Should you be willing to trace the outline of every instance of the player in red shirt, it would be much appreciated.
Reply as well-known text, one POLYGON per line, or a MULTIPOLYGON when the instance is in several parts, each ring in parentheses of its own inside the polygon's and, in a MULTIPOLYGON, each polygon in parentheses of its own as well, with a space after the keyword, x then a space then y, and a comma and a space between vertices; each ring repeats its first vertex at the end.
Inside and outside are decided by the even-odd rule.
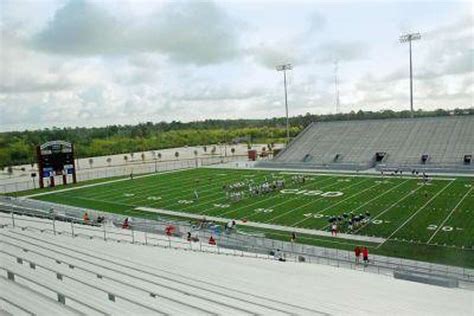
POLYGON ((357 265, 360 261, 361 250, 359 246, 356 246, 354 250, 356 263, 357 265))
POLYGON ((209 244, 212 245, 216 245, 216 242, 214 238, 213 237, 212 235, 209 239, 209 244))
POLYGON ((363 261, 364 259, 364 263, 366 266, 369 261, 368 256, 368 251, 367 247, 365 247, 362 249, 363 261))

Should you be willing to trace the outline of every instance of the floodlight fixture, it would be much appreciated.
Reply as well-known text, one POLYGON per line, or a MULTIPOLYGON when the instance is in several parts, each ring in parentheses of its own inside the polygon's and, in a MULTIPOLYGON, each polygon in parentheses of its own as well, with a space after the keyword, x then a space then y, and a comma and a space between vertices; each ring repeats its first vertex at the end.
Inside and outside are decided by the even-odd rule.
POLYGON ((410 33, 404 34, 400 36, 400 42, 403 43, 415 40, 417 40, 421 39, 421 35, 418 31, 417 33, 410 33))
POLYGON ((285 101, 286 117, 286 121, 287 139, 287 145, 288 145, 290 141, 289 122, 288 104, 287 99, 287 80, 286 71, 291 70, 292 70, 292 64, 288 63, 286 64, 277 65, 276 68, 277 71, 283 71, 284 77, 284 91, 285 101))
POLYGON ((409 33, 401 35, 399 39, 401 43, 405 43, 408 42, 409 44, 409 56, 410 78, 410 105, 411 115, 412 119, 414 117, 413 96, 413 77, 412 56, 412 41, 419 40, 421 39, 421 34, 418 32, 414 33, 409 33))
POLYGON ((290 64, 281 64, 276 66, 276 70, 279 71, 292 70, 292 65, 290 64))

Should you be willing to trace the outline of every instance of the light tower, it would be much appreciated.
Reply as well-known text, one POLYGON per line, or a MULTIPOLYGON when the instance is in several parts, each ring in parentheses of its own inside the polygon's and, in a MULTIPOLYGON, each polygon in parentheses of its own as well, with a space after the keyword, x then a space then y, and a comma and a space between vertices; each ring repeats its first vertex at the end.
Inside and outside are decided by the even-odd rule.
POLYGON ((285 64, 277 65, 276 68, 277 71, 283 71, 284 77, 284 91, 285 101, 286 117, 286 121, 287 139, 287 145, 288 145, 290 140, 289 123, 288 105, 287 98, 287 82, 286 71, 288 70, 292 70, 292 65, 288 63, 289 64, 285 64))
POLYGON ((412 119, 414 117, 413 96, 413 79, 412 58, 412 41, 418 40, 421 39, 421 34, 417 32, 418 33, 408 33, 400 36, 400 42, 403 43, 409 42, 409 56, 410 78, 410 103, 411 115, 412 119))

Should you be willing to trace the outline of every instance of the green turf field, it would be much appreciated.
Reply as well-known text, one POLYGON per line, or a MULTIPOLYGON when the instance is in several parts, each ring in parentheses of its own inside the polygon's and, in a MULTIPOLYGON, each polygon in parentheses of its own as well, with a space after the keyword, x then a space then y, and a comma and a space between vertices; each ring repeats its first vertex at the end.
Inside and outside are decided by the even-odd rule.
MULTIPOLYGON (((254 222, 318 230, 329 230, 329 218, 334 215, 341 216, 345 213, 363 214, 370 212, 370 221, 353 229, 352 234, 382 237, 386 240, 380 243, 368 243, 373 253, 377 253, 470 267, 474 267, 474 179, 441 177, 433 179, 425 185, 418 179, 387 176, 383 179, 378 177, 330 174, 308 174, 304 183, 294 183, 291 179, 296 173, 255 170, 213 169, 201 168, 171 173, 154 175, 82 188, 33 197, 42 200, 117 213, 154 217, 158 215, 135 211, 137 207, 149 207, 230 219, 246 219, 250 222, 254 222), (266 180, 285 179, 285 189, 255 196, 248 195, 248 183, 260 184, 266 180), (234 201, 227 197, 223 185, 245 182, 244 195, 240 201, 234 201), (199 197, 195 197, 195 190, 199 197)), ((357 243, 349 239, 338 239, 300 234, 297 242, 350 249, 357 243)), ((265 230, 266 235, 271 238, 288 240, 289 232, 265 230)), ((348 232, 347 225, 340 225, 341 232, 348 232)))

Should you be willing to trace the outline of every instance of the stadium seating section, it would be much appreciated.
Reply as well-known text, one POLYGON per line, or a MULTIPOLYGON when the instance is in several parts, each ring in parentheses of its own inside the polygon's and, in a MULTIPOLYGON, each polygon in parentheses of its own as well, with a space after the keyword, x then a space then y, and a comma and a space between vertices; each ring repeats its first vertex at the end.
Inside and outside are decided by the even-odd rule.
POLYGON ((375 274, 323 265, 260 259, 254 258, 211 254, 198 251, 148 246, 110 240, 104 241, 93 231, 72 238, 64 233, 54 235, 45 231, 52 223, 45 220, 28 222, 28 229, 13 228, 9 226, 7 218, 3 218, 0 230, 0 315, 237 315, 282 315, 391 314, 395 315, 408 314, 412 311, 427 315, 472 315, 472 292, 464 289, 449 289, 395 279, 389 276, 375 274))
POLYGON ((312 123, 295 138, 286 149, 281 152, 271 161, 260 162, 260 166, 271 167, 316 168, 365 170, 373 167, 379 168, 393 168, 410 169, 417 168, 427 170, 466 171, 474 171, 474 163, 471 158, 474 151, 474 116, 450 116, 425 118, 322 122, 312 123))

